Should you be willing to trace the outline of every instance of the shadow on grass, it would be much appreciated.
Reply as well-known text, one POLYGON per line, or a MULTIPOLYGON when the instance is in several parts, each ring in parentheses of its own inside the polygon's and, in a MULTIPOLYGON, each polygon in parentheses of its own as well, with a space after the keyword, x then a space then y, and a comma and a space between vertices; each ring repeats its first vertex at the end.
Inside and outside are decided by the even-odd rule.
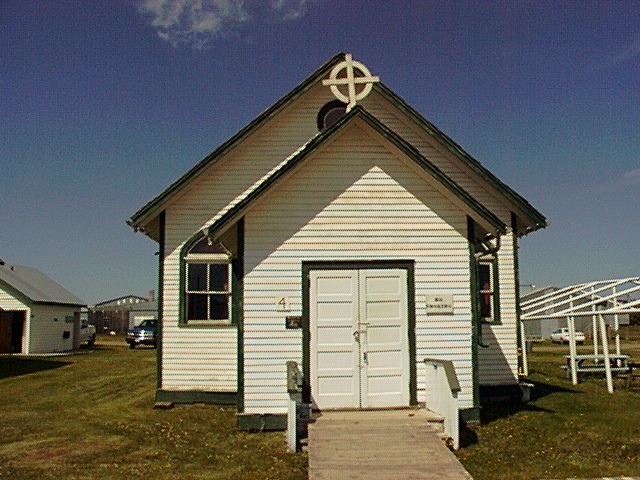
MULTIPOLYGON (((486 399, 482 406, 480 413, 481 425, 489 424, 497 420, 509 417, 521 412, 554 413, 554 411, 549 409, 537 406, 532 403, 546 396, 553 394, 582 394, 583 392, 556 385, 534 381, 530 382, 535 386, 531 390, 531 398, 529 403, 522 402, 515 398, 511 398, 503 397, 491 399, 486 399)), ((476 433, 473 429, 473 425, 470 426, 463 423, 460 428, 460 443, 461 447, 467 447, 478 442, 478 438, 476 433)))
POLYGON ((0 380, 8 378, 30 374, 59 368, 68 365, 68 362, 56 360, 41 358, 9 357, 0 357, 0 380))
POLYGON ((582 394, 583 392, 557 385, 535 381, 529 381, 534 386, 530 391, 530 401, 525 403, 518 398, 511 397, 510 399, 501 398, 491 399, 487 399, 483 405, 481 411, 481 422, 484 424, 490 423, 501 418, 509 417, 522 411, 554 413, 548 409, 536 406, 532 403, 549 395, 554 394, 582 394))

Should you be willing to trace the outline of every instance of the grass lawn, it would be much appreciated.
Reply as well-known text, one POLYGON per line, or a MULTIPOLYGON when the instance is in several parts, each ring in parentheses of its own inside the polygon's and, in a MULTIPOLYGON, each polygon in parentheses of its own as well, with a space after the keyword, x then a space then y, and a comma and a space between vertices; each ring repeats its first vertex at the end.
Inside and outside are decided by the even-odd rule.
MULTIPOLYGON (((147 479, 306 479, 307 459, 305 454, 286 454, 284 433, 250 434, 235 430, 235 409, 201 405, 179 406, 171 410, 153 410, 155 383, 155 350, 146 348, 130 350, 119 343, 98 343, 95 351, 66 357, 42 357, 36 358, 0 357, 0 479, 147 479)), ((640 391, 628 391, 620 387, 613 396, 607 393, 604 378, 593 378, 574 387, 559 368, 568 347, 535 345, 530 364, 530 380, 536 384, 531 402, 524 406, 494 405, 483 410, 484 423, 466 434, 467 445, 458 452, 458 457, 477 480, 494 479, 586 478, 619 475, 640 476, 640 391)), ((622 350, 640 360, 640 343, 625 343, 622 350)))
POLYGON ((177 407, 171 410, 153 410, 156 372, 155 350, 147 348, 128 350, 121 339, 121 345, 98 345, 94 352, 65 357, 43 357, 37 358, 0 357, 0 479, 168 479, 292 479, 301 480, 306 478, 306 456, 287 454, 284 433, 252 434, 235 430, 235 409, 198 405, 177 407))
MULTIPOLYGON (((615 394, 608 395, 604 376, 594 376, 574 386, 560 367, 569 347, 546 344, 536 344, 530 357, 530 381, 535 384, 530 403, 517 406, 498 404, 482 409, 483 423, 467 436, 472 444, 458 452, 458 457, 476 480, 493 479, 588 478, 608 476, 640 476, 640 390, 625 390, 623 381, 617 380, 615 394)), ((640 359, 640 343, 623 343, 621 352, 631 354, 636 361, 640 359)), ((592 347, 579 347, 579 353, 592 353, 592 347)))

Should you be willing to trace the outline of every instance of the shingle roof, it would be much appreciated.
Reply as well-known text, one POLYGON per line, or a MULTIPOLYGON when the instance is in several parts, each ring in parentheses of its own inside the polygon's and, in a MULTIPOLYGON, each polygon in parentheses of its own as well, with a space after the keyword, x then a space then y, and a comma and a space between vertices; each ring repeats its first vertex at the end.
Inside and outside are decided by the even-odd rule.
POLYGON ((85 306, 86 302, 82 300, 67 290, 59 284, 35 268, 25 266, 17 265, 0 264, 0 288, 2 288, 12 295, 27 303, 41 303, 85 306))

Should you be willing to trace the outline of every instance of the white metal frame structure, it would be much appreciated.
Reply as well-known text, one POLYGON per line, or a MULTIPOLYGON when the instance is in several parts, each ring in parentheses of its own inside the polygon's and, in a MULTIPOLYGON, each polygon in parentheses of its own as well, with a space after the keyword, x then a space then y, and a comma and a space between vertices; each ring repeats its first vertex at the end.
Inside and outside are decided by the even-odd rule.
MULTIPOLYGON (((575 326, 575 317, 592 317, 593 327, 594 356, 598 355, 598 330, 601 339, 605 373, 609 393, 613 393, 613 387, 609 348, 604 315, 614 315, 615 340, 616 354, 620 356, 619 314, 640 313, 640 299, 630 296, 640 290, 640 277, 630 277, 625 279, 597 281, 569 286, 522 303, 520 321, 566 318, 570 337, 570 364, 572 382, 576 386, 577 380, 575 326)), ((524 324, 522 322, 520 332, 521 336, 523 363, 523 375, 528 376, 528 364, 524 324)))

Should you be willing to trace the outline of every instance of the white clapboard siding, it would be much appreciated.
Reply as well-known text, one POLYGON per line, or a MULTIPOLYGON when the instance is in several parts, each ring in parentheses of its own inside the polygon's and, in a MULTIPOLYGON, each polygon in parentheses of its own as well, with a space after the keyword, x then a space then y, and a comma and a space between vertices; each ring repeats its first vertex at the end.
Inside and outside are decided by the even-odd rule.
POLYGON ((416 148, 428 159, 478 201, 499 217, 508 225, 510 224, 510 214, 512 207, 505 198, 461 161, 449 152, 430 136, 426 134, 419 125, 401 112, 388 100, 381 95, 376 94, 369 96, 362 102, 363 106, 387 126, 416 148))
MULTIPOLYGON (((416 336, 417 355, 415 360, 419 373, 422 358, 429 356, 453 357, 463 389, 460 399, 463 407, 472 406, 470 341, 471 331, 469 292, 469 253, 466 238, 466 216, 438 191, 431 181, 420 176, 415 168, 395 158, 384 142, 350 126, 349 133, 313 155, 302 168, 280 182, 249 211, 245 218, 246 239, 245 278, 245 412, 280 413, 286 410, 286 391, 282 388, 287 360, 302 361, 301 334, 293 335, 285 331, 285 315, 301 315, 301 263, 306 260, 356 260, 407 259, 416 261, 415 278, 417 292, 421 292, 416 300, 416 328, 424 333, 416 336), (455 295, 456 314, 427 317, 424 311, 424 294, 435 291, 455 295), (276 311, 276 298, 287 295, 292 311, 285 313, 276 311), (269 378, 277 382, 267 386, 269 378), (401 217, 397 224, 392 219, 401 217)), ((418 374, 419 395, 424 395, 424 383, 418 374)))
MULTIPOLYGON (((465 215, 457 203, 447 200, 434 185, 401 162, 386 160, 386 167, 379 167, 391 150, 370 143, 371 150, 362 150, 362 141, 356 150, 342 144, 343 151, 334 148, 331 155, 315 155, 313 161, 321 163, 313 172, 320 181, 288 181, 272 190, 248 216, 246 235, 245 324, 247 411, 281 411, 286 391, 262 396, 251 390, 251 372, 265 364, 272 366, 271 371, 284 374, 284 361, 301 358, 301 336, 285 333, 283 314, 273 312, 276 297, 287 296, 290 303, 289 315, 301 315, 301 260, 325 260, 414 259, 416 263, 416 321, 420 329, 443 331, 443 337, 417 333, 417 364, 425 356, 457 357, 459 349, 469 347, 471 332, 469 293, 469 273, 465 215), (456 314, 436 327, 418 306, 426 293, 446 293, 454 295, 456 314), (249 332, 252 328, 279 332, 280 345, 264 342, 265 347, 260 351, 260 336, 249 332), (268 216, 258 219, 261 210, 268 216)), ((236 390, 237 332, 234 328, 178 328, 179 253, 186 240, 211 223, 247 190, 317 133, 316 116, 321 106, 334 99, 329 90, 319 84, 299 96, 294 103, 269 120, 216 163, 203 171, 186 190, 177 195, 166 208, 166 250, 163 307, 163 389, 236 390)), ((496 192, 429 137, 399 110, 374 91, 362 104, 395 132, 418 148, 424 156, 506 223, 510 222, 509 206, 496 192)), ((506 286, 513 277, 512 252, 501 253, 500 268, 503 325, 515 318, 515 289, 506 286)), ((470 405, 470 353, 455 363, 463 388, 461 402, 470 405)), ((481 381, 494 383, 513 378, 514 360, 508 374, 481 366, 481 381)), ((486 327, 508 342, 516 335, 507 328, 486 327)), ((500 356, 495 349, 481 352, 482 360, 493 361, 500 356)), ((515 359, 515 350, 504 346, 508 361, 515 359)), ((419 395, 423 390, 422 375, 418 374, 419 395)), ((301 172, 306 179, 307 165, 301 172)))
POLYGON ((75 308, 62 306, 42 304, 34 304, 31 310, 31 317, 29 321, 29 346, 28 353, 45 353, 69 351, 73 349, 73 343, 74 325, 73 321, 75 308), (64 332, 69 332, 68 338, 64 338, 64 332))
POLYGON ((4 290, 0 288, 0 309, 7 310, 21 310, 23 311, 29 308, 23 303, 4 290))
POLYGON ((7 292, 0 288, 0 309, 4 310, 25 311, 25 319, 23 337, 22 352, 28 354, 62 352, 73 350, 74 320, 74 314, 78 307, 44 304, 35 304, 30 308, 7 292), (67 331, 69 338, 64 338, 67 331))
MULTIPOLYGON (((502 326, 483 325, 483 340, 490 340, 490 348, 479 348, 480 385, 501 385, 517 382, 517 349, 515 272, 512 235, 506 235, 502 240, 502 245, 499 254, 499 271, 501 318, 502 326)), ((363 103, 375 116, 419 150, 428 160, 432 162, 466 191, 501 219, 505 224, 510 225, 511 205, 488 184, 476 175, 458 159, 447 152, 432 139, 421 131, 412 120, 399 112, 396 108, 380 95, 371 95, 363 103)))
POLYGON ((24 326, 22 348, 22 353, 31 353, 29 341, 30 335, 30 327, 31 309, 26 305, 11 295, 11 294, 0 288, 0 309, 10 311, 10 310, 17 311, 24 311, 26 321, 24 326))
POLYGON ((179 310, 179 280, 180 252, 184 244, 199 231, 211 224, 219 212, 317 133, 316 116, 320 106, 334 98, 328 90, 319 85, 312 88, 296 100, 295 106, 287 107, 275 117, 268 120, 241 143, 200 174, 183 193, 173 200, 166 210, 165 246, 166 250, 163 302, 163 340, 162 388, 168 390, 198 390, 218 392, 233 392, 237 390, 237 328, 214 327, 208 328, 178 328, 179 310), (202 344, 207 347, 202 351, 202 344))

